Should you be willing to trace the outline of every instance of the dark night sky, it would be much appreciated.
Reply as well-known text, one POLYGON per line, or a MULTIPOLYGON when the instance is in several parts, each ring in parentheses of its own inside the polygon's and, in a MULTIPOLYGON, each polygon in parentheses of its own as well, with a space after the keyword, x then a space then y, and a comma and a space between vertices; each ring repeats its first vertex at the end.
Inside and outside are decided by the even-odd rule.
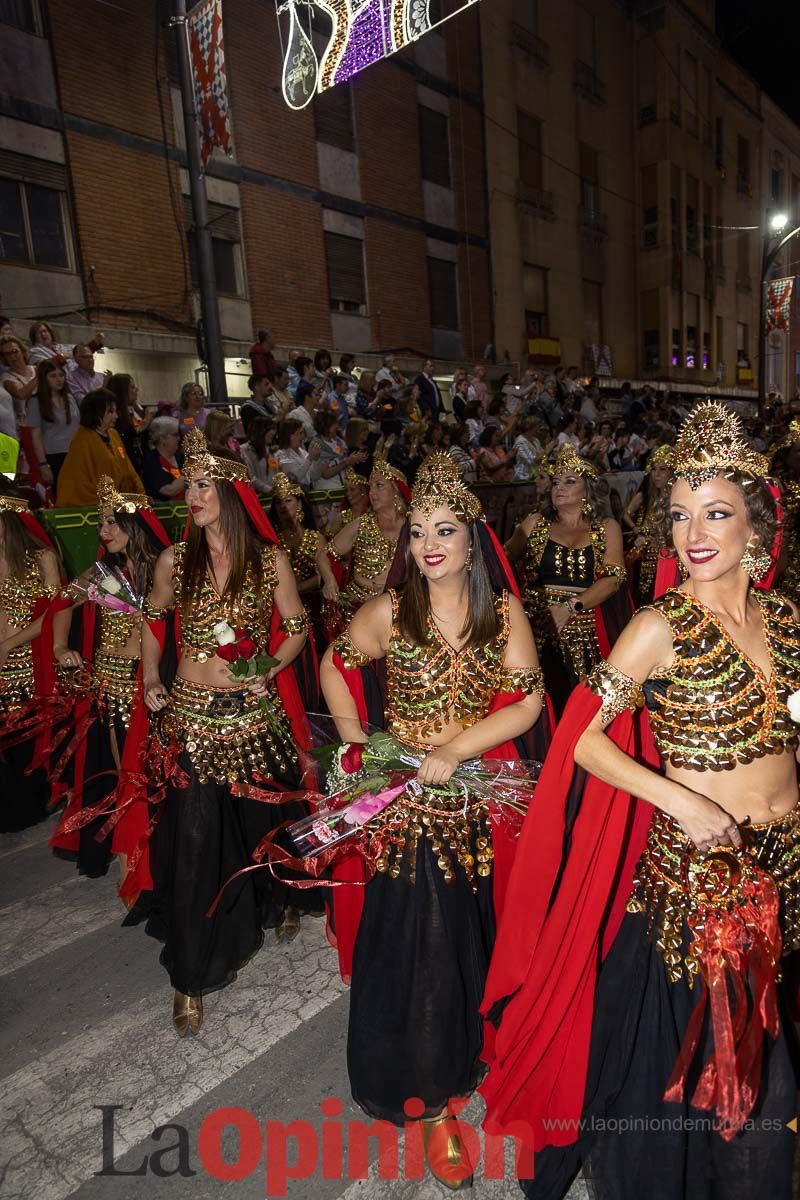
POLYGON ((797 80, 800 63, 800 7, 795 0, 716 0, 717 31, 727 49, 759 82, 764 90, 800 125, 800 85, 797 80))

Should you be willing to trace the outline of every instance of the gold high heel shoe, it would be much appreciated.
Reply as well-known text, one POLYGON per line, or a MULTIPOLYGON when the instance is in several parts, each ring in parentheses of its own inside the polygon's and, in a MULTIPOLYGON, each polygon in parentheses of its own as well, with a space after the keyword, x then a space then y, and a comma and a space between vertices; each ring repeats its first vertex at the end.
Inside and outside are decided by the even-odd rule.
POLYGON ((290 906, 285 910, 283 922, 275 930, 276 940, 281 941, 290 942, 297 936, 300 931, 300 911, 290 906))
POLYGON ((473 1187, 473 1167, 468 1158, 458 1128, 458 1122, 446 1112, 435 1118, 423 1120, 423 1134, 425 1154, 430 1171, 439 1182, 449 1190, 463 1190, 473 1187), (465 1170, 470 1172, 465 1176, 465 1170))
POLYGON ((194 1036, 198 1033, 203 1021, 203 1010, 202 997, 188 995, 176 990, 174 997, 173 1008, 173 1023, 179 1037, 183 1037, 188 1029, 194 1036))

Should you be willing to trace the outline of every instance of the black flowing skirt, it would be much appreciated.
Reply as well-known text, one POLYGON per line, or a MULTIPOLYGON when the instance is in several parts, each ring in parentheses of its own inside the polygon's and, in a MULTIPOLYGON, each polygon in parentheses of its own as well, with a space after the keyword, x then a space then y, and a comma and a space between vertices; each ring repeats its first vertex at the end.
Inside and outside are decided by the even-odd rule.
POLYGON ((40 769, 29 774, 25 774, 32 760, 35 747, 35 739, 31 738, 17 745, 9 747, 0 759, 0 833, 16 832, 38 823, 47 816, 50 796, 50 786, 44 771, 40 769))
POLYGON ((454 881, 447 883, 427 836, 418 840, 415 881, 380 873, 365 887, 364 906, 354 950, 347 1051, 349 1077, 354 1101, 371 1116, 401 1125, 407 1118, 403 1106, 410 1097, 422 1100, 427 1116, 437 1115, 451 1097, 470 1095, 486 1070, 479 1058, 482 1042, 482 1024, 479 1011, 496 930, 491 877, 476 877, 477 892, 473 892, 461 865, 453 863, 454 881))
POLYGON ((659 950, 647 936, 647 915, 628 913, 599 973, 581 1137, 575 1144, 563 1148, 549 1147, 535 1156, 535 1179, 519 1183, 528 1200, 561 1200, 580 1166, 593 1200, 792 1200, 792 1162, 797 1138, 786 1126, 797 1114, 797 1080, 791 1023, 783 1014, 777 1039, 766 1038, 759 1098, 747 1125, 729 1142, 714 1129, 714 1113, 694 1108, 689 1101, 713 1040, 707 1020, 682 1103, 665 1103, 662 1098, 677 1057, 686 1026, 698 999, 701 983, 670 982, 659 950))
MULTIPOLYGON (((110 710, 99 713, 89 726, 86 735, 86 751, 83 769, 81 812, 91 808, 109 798, 119 782, 118 770, 125 744, 127 727, 120 713, 110 710)), ((92 878, 98 878, 107 874, 112 858, 112 832, 108 833, 98 840, 98 835, 110 815, 106 812, 91 820, 78 831, 79 843, 77 851, 63 849, 55 845, 53 849, 55 856, 76 863, 79 874, 92 878)), ((74 761, 68 769, 67 777, 71 784, 75 785, 74 761)))

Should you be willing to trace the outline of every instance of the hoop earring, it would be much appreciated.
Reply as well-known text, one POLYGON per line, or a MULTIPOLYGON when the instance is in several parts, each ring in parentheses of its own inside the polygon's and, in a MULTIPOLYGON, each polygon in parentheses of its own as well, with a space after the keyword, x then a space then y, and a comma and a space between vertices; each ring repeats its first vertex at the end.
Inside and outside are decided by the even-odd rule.
POLYGON ((473 566, 473 554, 472 545, 468 549, 465 561, 465 569, 467 573, 471 573, 473 566))
POLYGON ((748 543, 741 560, 742 567, 754 583, 758 583, 766 576, 771 564, 771 556, 764 551, 757 553, 757 545, 752 547, 748 543))

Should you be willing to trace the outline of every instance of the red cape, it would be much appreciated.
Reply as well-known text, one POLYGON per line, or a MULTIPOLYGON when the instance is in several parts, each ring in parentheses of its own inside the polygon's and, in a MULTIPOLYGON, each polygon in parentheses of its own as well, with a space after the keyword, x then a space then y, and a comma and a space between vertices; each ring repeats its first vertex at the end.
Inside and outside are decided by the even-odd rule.
MULTIPOLYGON (((574 763, 574 748, 602 701, 584 684, 577 686, 566 707, 538 782, 535 800, 527 814, 517 848, 482 1007, 485 1023, 484 1057, 492 1066, 480 1090, 488 1107, 484 1126, 488 1133, 518 1136, 538 1150, 548 1144, 565 1145, 576 1140, 583 1106, 598 965, 607 952, 619 928, 630 892, 635 865, 644 847, 652 812, 651 806, 580 771, 574 763), (562 868, 569 800, 582 799, 572 825, 569 853, 562 868)), ((611 727, 612 739, 628 754, 655 767, 659 762, 644 711, 622 714, 611 727)))

